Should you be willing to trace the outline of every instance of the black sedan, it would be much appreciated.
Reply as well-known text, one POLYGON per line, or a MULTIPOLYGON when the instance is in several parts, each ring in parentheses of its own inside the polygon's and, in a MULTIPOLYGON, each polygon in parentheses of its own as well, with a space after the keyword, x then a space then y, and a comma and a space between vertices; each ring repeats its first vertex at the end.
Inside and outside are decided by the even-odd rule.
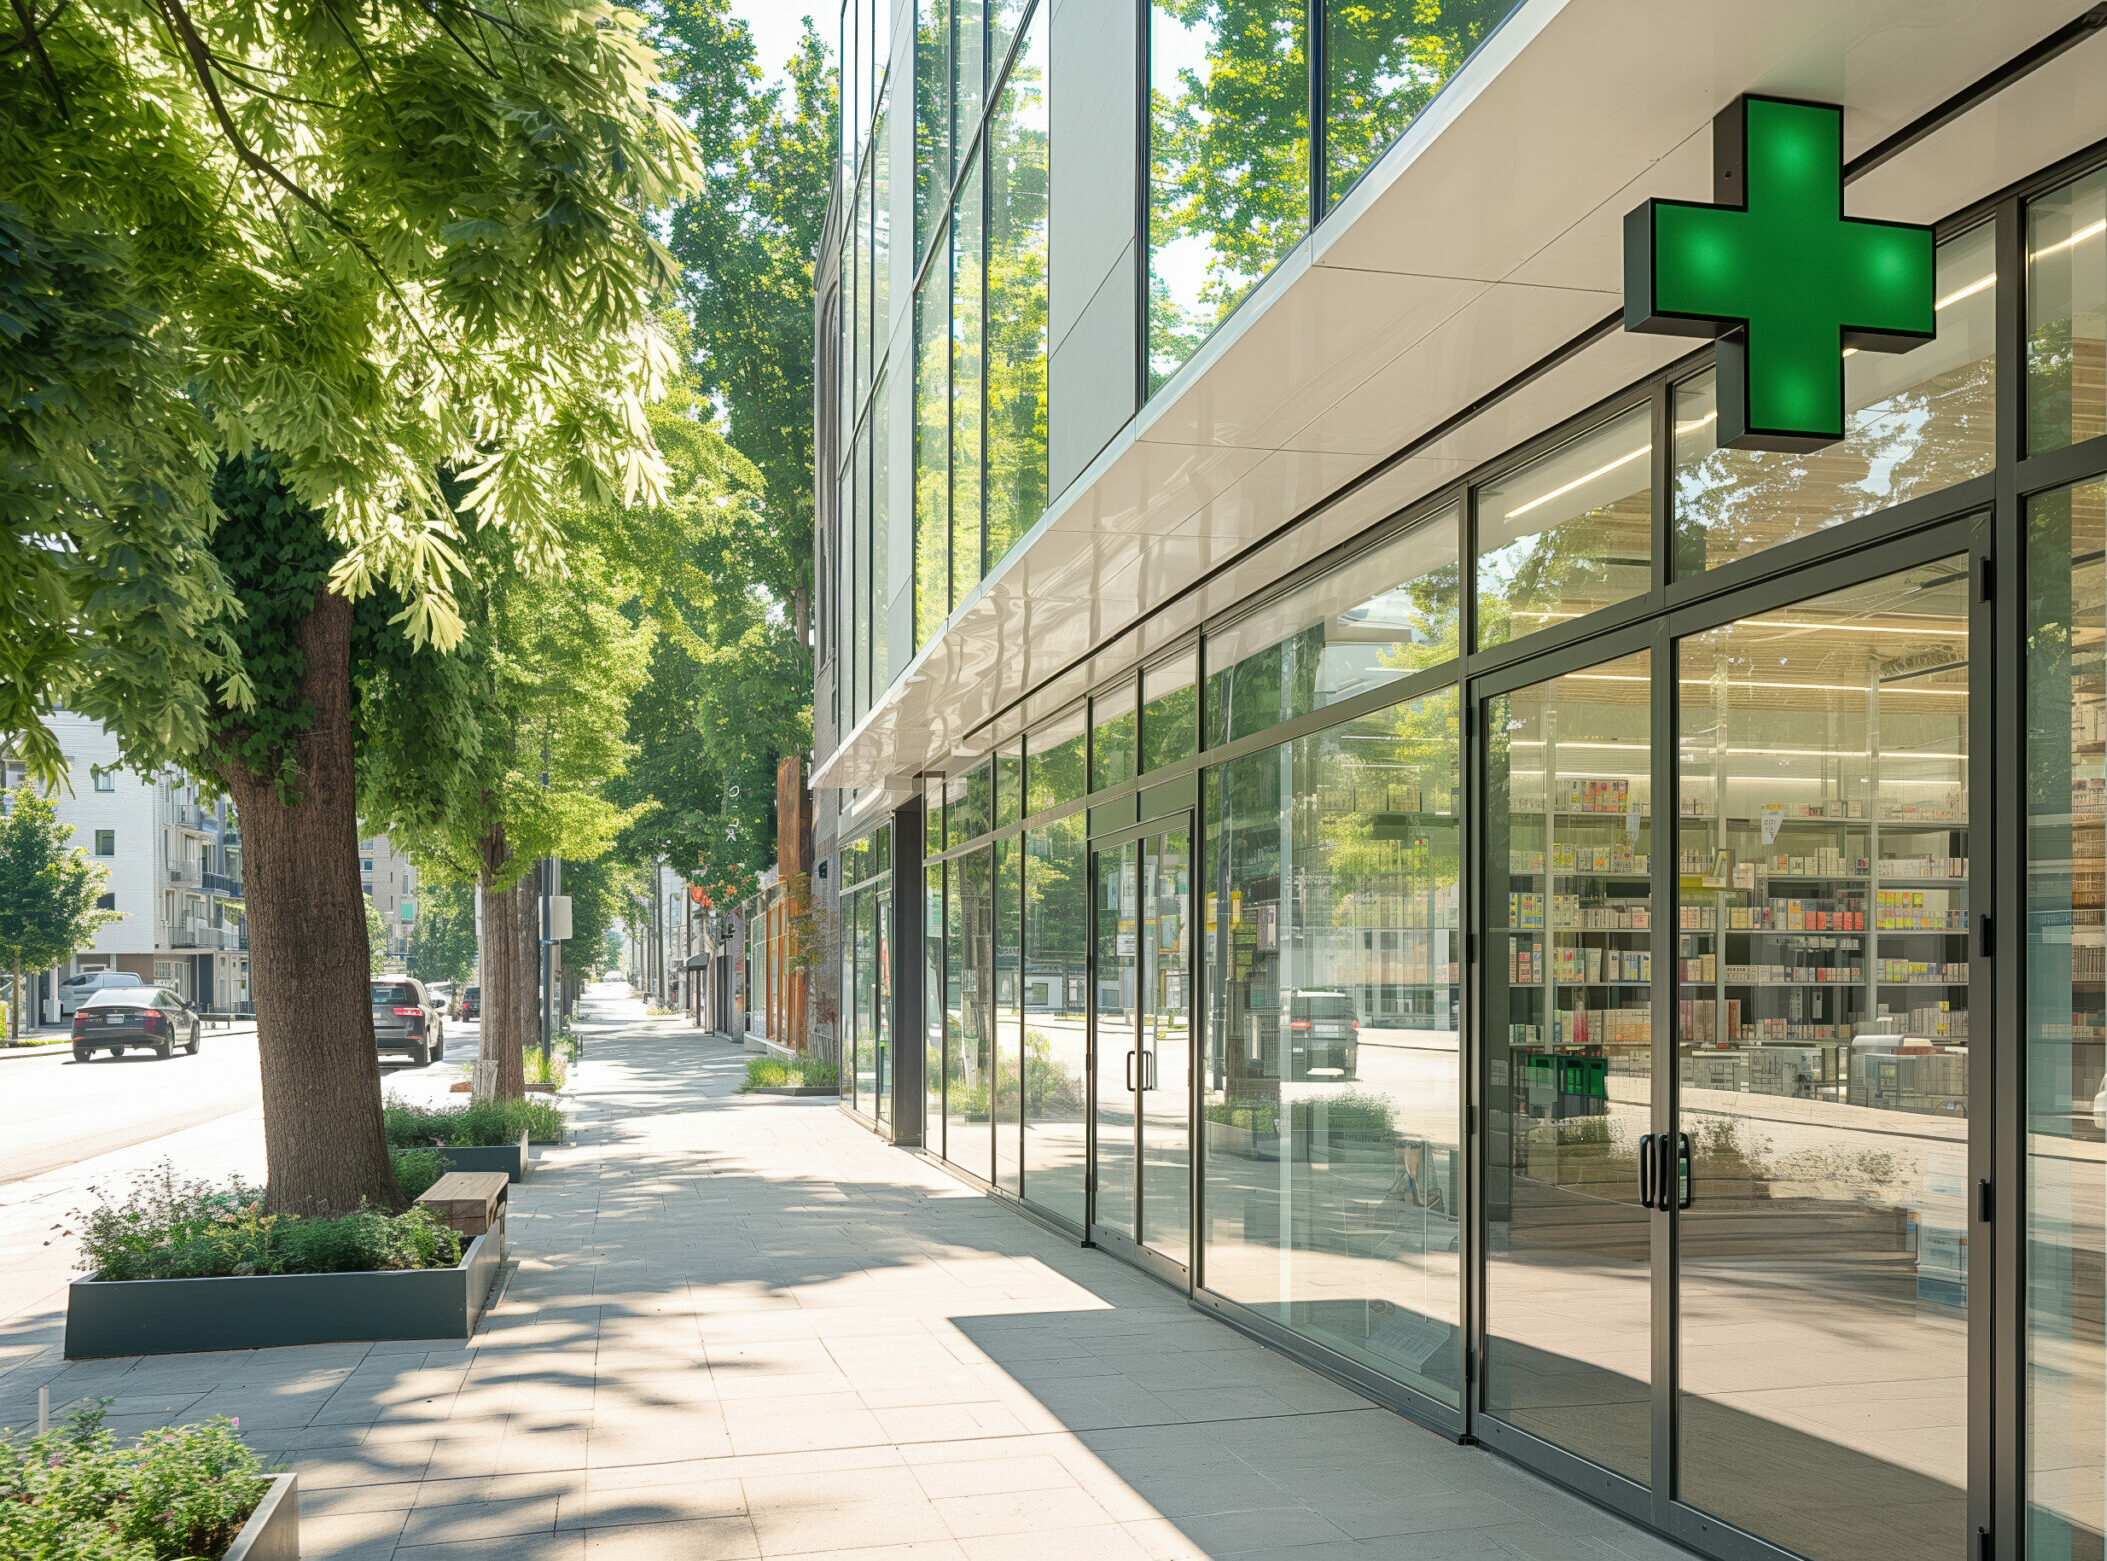
POLYGON ((197 1013, 173 990, 151 986, 107 988, 85 1001, 75 1015, 71 1040, 74 1060, 85 1063, 99 1050, 119 1057, 127 1050, 152 1050, 159 1058, 168 1059, 179 1044, 193 1056, 201 1047, 201 1022, 197 1013))

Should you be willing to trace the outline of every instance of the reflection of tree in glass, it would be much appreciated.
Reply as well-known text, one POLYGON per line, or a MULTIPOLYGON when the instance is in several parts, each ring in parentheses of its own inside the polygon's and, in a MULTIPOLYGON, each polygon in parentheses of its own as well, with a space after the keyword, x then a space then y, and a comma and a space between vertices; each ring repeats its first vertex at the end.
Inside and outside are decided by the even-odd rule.
POLYGON ((1325 155, 1329 204, 1345 192, 1430 102, 1479 43, 1511 10, 1510 0, 1327 0, 1325 155))
POLYGON ((1045 24, 1034 22, 1034 36, 1026 40, 988 126, 989 201, 987 219, 987 557, 992 568, 1040 517, 1047 501, 1048 161, 1044 68, 1039 59, 1045 24))
POLYGON ((1156 0, 1153 47, 1159 58, 1189 57, 1199 62, 1156 71, 1150 93, 1151 379, 1165 378, 1308 227, 1308 75, 1305 0, 1156 0), (1199 252, 1177 257, 1171 270, 1156 264, 1164 248, 1185 245, 1199 252), (1166 302, 1158 302, 1158 280, 1167 281, 1166 302))

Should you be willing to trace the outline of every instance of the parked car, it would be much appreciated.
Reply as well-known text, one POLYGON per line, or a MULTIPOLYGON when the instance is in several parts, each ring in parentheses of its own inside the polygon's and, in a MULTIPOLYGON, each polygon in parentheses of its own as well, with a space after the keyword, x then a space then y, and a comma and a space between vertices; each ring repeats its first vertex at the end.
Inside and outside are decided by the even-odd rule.
POLYGON ((1348 992, 1336 990, 1294 991, 1289 1008, 1289 1079, 1302 1080, 1317 1077, 1355 1078, 1357 1073, 1359 1023, 1354 1001, 1348 992))
POLYGON ((421 1066, 444 1056, 443 1020, 421 983, 413 978, 390 976, 374 978, 370 984, 372 1021, 378 1051, 384 1056, 395 1054, 406 1055, 414 1066, 421 1066))
POLYGON ((480 1018, 480 987, 476 985, 468 985, 463 991, 458 1007, 458 1016, 465 1020, 480 1018))
POLYGON ((99 991, 117 988, 139 988, 146 984, 142 977, 133 972, 117 970, 83 971, 61 982, 58 989, 61 1018, 71 1018, 79 1007, 99 991))
POLYGON ((454 983, 450 981, 427 983, 425 989, 434 1008, 442 1019, 450 1016, 454 1010, 454 983))
POLYGON ((71 1048, 76 1062, 88 1062, 98 1050, 120 1057, 126 1049, 151 1050, 160 1058, 169 1058, 178 1044, 194 1056, 201 1046, 201 1023, 198 1014, 175 992, 165 988, 137 985, 106 988, 89 996, 74 1013, 71 1048))

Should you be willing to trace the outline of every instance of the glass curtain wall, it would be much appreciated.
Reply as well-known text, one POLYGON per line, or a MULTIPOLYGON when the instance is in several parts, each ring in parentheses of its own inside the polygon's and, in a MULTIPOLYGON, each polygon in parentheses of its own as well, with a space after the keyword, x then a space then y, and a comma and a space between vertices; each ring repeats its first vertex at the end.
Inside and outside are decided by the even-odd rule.
MULTIPOLYGON (((987 441, 986 445, 987 566, 994 567, 1039 519, 1048 500, 1048 137, 1047 25, 1044 6, 1033 17, 988 122, 984 155, 988 170, 986 305, 987 441)), ((1014 0, 997 0, 995 59, 1001 59, 1021 8, 1014 0)))
POLYGON ((1460 1405, 1460 878, 1458 698, 1453 687, 1230 762, 1208 785, 1206 939, 1209 1002, 1200 1085, 1205 1141, 1205 1280, 1210 1289, 1370 1368, 1452 1405, 1460 1405))
MULTIPOLYGON (((940 864, 931 864, 924 869, 923 929, 923 1015, 924 1147, 933 1154, 944 1155, 944 1046, 946 1006, 945 911, 945 868, 940 864)), ((933 840, 941 842, 940 819, 933 840)))
MULTIPOLYGON (((951 226, 952 252, 950 384, 951 402, 951 531, 950 536, 951 602, 955 608, 977 585, 983 573, 983 410, 985 393, 983 255, 984 234, 981 165, 976 150, 957 192, 951 226)), ((958 0, 961 14, 976 0, 958 0)))
POLYGON ((948 615, 950 604, 950 441, 952 432, 949 390, 950 301, 948 268, 935 264, 928 270, 916 299, 914 520, 915 554, 915 644, 918 649, 934 638, 948 615))
POLYGON ((1012 836, 994 843, 994 1002, 992 1127, 995 1149, 995 1185, 1012 1194, 1022 1195, 1023 1131, 1022 881, 1023 857, 1020 838, 1012 836))
POLYGON ((994 1136, 991 1116, 995 1094, 995 910, 992 852, 983 848, 951 862, 951 900, 947 904, 947 981, 957 1000, 947 994, 945 1143, 947 1158, 985 1180, 994 1180, 994 1136))
POLYGON ((1512 7, 1505 0, 1323 0, 1326 113, 1324 126, 1325 210, 1329 210, 1420 113, 1512 7))

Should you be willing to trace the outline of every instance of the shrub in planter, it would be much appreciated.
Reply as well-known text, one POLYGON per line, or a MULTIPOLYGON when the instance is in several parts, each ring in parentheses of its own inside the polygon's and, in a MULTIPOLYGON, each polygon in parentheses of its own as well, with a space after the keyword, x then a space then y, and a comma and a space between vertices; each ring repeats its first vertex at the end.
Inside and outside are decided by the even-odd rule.
POLYGON ((476 1102, 461 1106, 433 1107, 412 1104, 391 1096, 384 1106, 384 1122, 388 1143, 394 1148, 437 1146, 492 1147, 517 1143, 523 1131, 534 1141, 546 1142, 560 1139, 567 1123, 563 1111, 551 1102, 531 1100, 476 1102))
MULTIPOLYGON (((81 1266, 98 1280, 109 1281, 353 1272, 454 1266, 461 1259, 461 1239, 420 1207, 398 1214, 367 1208, 333 1218, 265 1214, 262 1191, 234 1178, 223 1184, 179 1178, 166 1160, 134 1181, 122 1199, 112 1200, 96 1188, 97 1204, 71 1215, 81 1243, 81 1266)), ((411 1180, 430 1171, 423 1187, 436 1180, 440 1168, 421 1159, 410 1162, 411 1180)))
POLYGON ((270 1473, 240 1438, 236 1422, 221 1417, 207 1422, 146 1432, 135 1444, 122 1447, 102 1425, 106 1401, 83 1408, 65 1426, 34 1438, 0 1431, 0 1555, 25 1561, 166 1561, 223 1556, 270 1485, 270 1473))
POLYGON ((781 1059, 773 1057, 757 1057, 748 1060, 742 1092, 778 1088, 839 1086, 839 1071, 836 1064, 804 1057, 781 1059))

